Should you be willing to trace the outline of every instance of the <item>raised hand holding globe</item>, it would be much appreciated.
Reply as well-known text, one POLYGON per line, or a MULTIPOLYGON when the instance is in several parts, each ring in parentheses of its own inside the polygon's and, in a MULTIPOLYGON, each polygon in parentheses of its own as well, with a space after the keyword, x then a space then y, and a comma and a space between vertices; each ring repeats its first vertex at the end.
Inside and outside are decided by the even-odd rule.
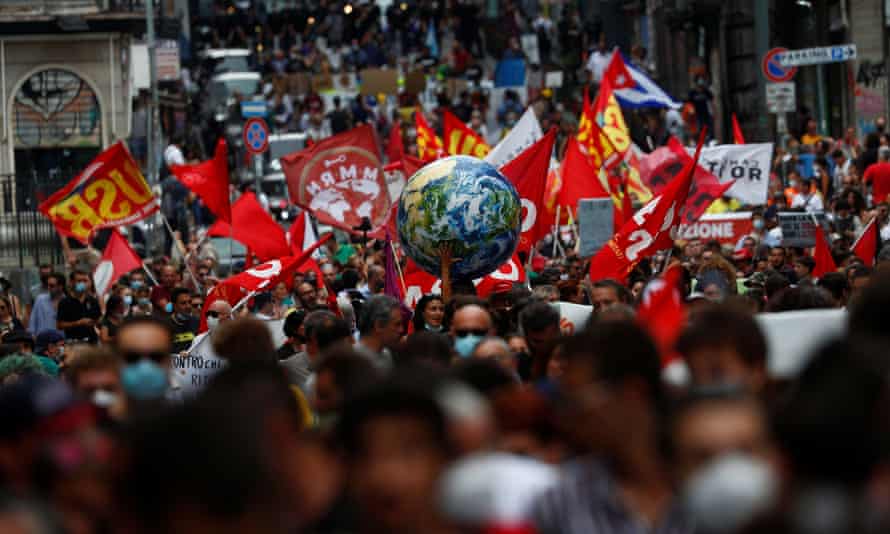
POLYGON ((397 224, 401 243, 408 256, 429 273, 443 277, 443 283, 448 283, 451 279, 470 280, 487 275, 511 258, 518 243, 520 228, 521 203, 516 189, 495 167, 481 160, 466 156, 452 156, 434 162, 420 169, 407 182, 398 201, 397 224))

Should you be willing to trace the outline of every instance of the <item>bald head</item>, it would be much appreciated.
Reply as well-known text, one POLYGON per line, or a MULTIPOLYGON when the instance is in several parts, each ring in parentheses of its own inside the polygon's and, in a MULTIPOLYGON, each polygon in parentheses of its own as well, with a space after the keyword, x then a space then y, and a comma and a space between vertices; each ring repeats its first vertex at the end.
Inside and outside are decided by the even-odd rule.
POLYGON ((208 312, 214 312, 218 317, 221 322, 229 320, 231 318, 232 308, 228 302, 224 300, 216 300, 208 307, 208 312))
POLYGON ((451 325, 451 333, 453 336, 462 331, 470 331, 485 332, 482 335, 493 333, 493 323, 489 312, 480 306, 475 304, 468 304, 458 309, 454 314, 451 325))

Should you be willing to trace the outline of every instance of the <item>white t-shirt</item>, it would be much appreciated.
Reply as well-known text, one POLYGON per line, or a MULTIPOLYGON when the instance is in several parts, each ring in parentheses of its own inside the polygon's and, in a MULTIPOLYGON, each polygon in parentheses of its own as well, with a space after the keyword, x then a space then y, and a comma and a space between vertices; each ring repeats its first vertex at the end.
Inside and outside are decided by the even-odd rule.
POLYGON ((172 165, 183 165, 186 163, 182 151, 178 146, 174 144, 169 144, 164 152, 164 160, 168 167, 172 165))
POLYGON ((792 201, 791 208, 802 208, 808 212, 819 212, 824 210, 824 204, 820 193, 816 192, 807 194, 802 193, 798 193, 793 196, 792 201))
POLYGON ((603 73, 607 66, 611 55, 597 50, 590 55, 586 66, 587 70, 591 72, 595 82, 598 83, 602 80, 603 73))

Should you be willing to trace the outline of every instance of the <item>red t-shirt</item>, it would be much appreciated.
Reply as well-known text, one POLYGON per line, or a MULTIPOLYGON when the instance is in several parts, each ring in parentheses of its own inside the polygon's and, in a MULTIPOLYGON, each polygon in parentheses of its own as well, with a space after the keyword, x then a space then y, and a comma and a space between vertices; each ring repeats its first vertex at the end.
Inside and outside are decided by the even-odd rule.
POLYGON ((871 165, 866 169, 863 178, 865 183, 872 183, 873 204, 882 202, 887 201, 887 196, 890 195, 890 163, 886 162, 879 162, 871 165))

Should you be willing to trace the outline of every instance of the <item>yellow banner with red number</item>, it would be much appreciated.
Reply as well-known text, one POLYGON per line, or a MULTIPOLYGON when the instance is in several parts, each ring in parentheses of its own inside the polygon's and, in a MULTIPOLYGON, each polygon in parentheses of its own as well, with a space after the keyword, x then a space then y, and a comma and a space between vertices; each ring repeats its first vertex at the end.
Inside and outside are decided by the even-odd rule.
POLYGON ((100 154, 77 176, 63 188, 41 203, 38 209, 50 219, 60 234, 74 238, 86 244, 94 232, 102 228, 132 224, 156 212, 159 207, 159 202, 150 189, 136 163, 123 144, 118 142, 100 154))

